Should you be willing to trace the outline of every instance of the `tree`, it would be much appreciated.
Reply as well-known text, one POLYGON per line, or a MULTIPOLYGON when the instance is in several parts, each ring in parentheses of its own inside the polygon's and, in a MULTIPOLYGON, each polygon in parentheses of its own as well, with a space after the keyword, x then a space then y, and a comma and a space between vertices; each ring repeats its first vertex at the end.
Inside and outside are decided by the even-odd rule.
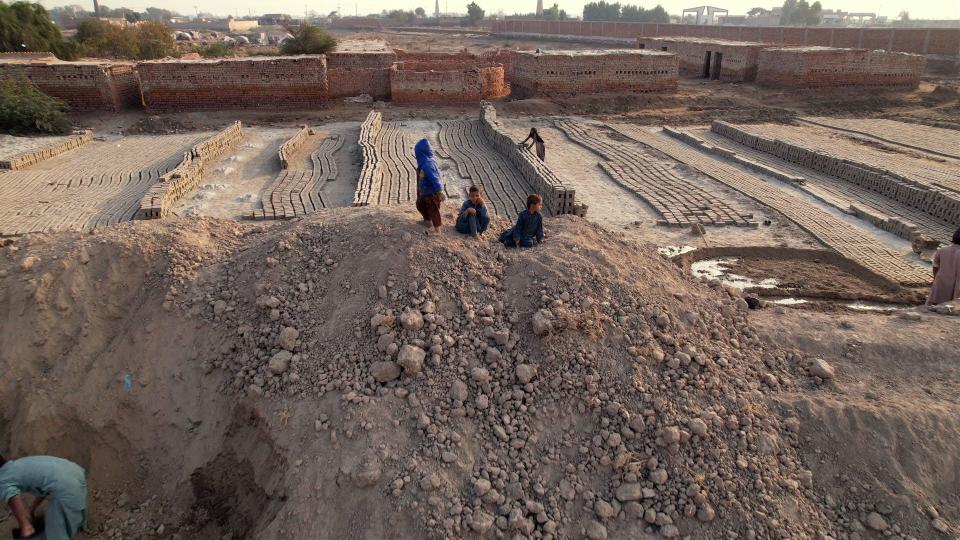
POLYGON ((156 59, 170 55, 175 47, 175 42, 172 31, 169 27, 158 21, 144 21, 136 27, 138 35, 139 52, 137 59, 143 60, 156 59))
POLYGON ((467 7, 467 20, 471 26, 475 26, 481 21, 482 21, 485 15, 485 11, 475 2, 471 2, 467 7))
POLYGON ((156 59, 171 55, 175 50, 175 41, 170 28, 158 21, 145 21, 135 26, 122 27, 109 22, 95 19, 86 19, 79 24, 75 38, 76 42, 85 54, 92 56, 141 60, 156 59))
POLYGON ((415 15, 418 17, 425 17, 426 13, 425 9, 421 7, 417 7, 415 10, 415 15))
POLYGON ((169 21, 173 17, 180 16, 177 12, 166 9, 153 7, 147 7, 145 10, 146 18, 165 22, 169 21))
POLYGON ((399 23, 408 24, 412 22, 416 18, 415 13, 411 11, 397 10, 392 10, 386 14, 386 18, 399 23))
POLYGON ((42 93, 22 74, 0 77, 0 131, 13 134, 30 134, 34 133, 65 134, 70 130, 71 125, 66 115, 64 102, 42 93))
POLYGON ((909 21, 910 19, 910 15, 908 11, 904 10, 899 13, 898 18, 902 21, 909 21))
POLYGON ((68 60, 73 59, 77 56, 77 50, 73 45, 64 39, 59 29, 50 18, 48 12, 38 3, 30 3, 22 1, 15 2, 9 5, 0 0, 0 51, 5 52, 11 51, 24 52, 32 51, 37 52, 52 52, 59 58, 68 60))
POLYGON ((235 55, 233 50, 227 45, 223 43, 212 43, 201 47, 194 47, 194 52, 196 52, 205 58, 226 57, 231 57, 235 55))
POLYGON ((747 16, 754 17, 766 13, 767 10, 761 7, 755 7, 751 9, 747 12, 747 16))
POLYGON ((307 23, 303 23, 297 27, 287 26, 286 29, 292 36, 283 41, 281 47, 281 52, 288 55, 307 54, 324 54, 335 50, 337 43, 336 39, 330 34, 318 27, 307 23))
POLYGON ((782 9, 780 25, 792 25, 807 26, 819 24, 821 16, 822 7, 819 1, 815 1, 812 5, 808 4, 807 0, 785 0, 782 9))
POLYGON ((621 14, 621 5, 619 2, 615 3, 608 3, 603 0, 597 2, 591 2, 584 5, 583 14, 584 21, 615 21, 620 20, 621 14))

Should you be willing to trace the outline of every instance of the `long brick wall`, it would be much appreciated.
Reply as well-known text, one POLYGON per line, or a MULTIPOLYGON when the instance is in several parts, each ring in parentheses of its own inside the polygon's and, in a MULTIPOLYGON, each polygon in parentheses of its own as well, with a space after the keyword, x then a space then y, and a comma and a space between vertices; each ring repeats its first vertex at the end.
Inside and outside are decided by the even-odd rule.
POLYGON ((391 70, 390 84, 392 101, 396 103, 468 103, 505 96, 510 93, 510 86, 505 82, 503 65, 464 67, 457 62, 441 62, 439 66, 433 62, 404 61, 396 63, 391 70))
POLYGON ((392 51, 363 51, 349 52, 335 52, 327 54, 327 75, 330 98, 348 97, 368 94, 377 99, 388 99, 390 95, 390 68, 397 59, 397 55, 392 51))
POLYGON ((679 75, 690 77, 715 79, 723 81, 753 81, 756 77, 760 50, 765 47, 764 44, 721 40, 705 40, 697 38, 649 38, 641 37, 636 41, 640 49, 669 52, 677 54, 679 61, 679 75))
POLYGON ((511 83, 515 93, 525 97, 540 95, 616 92, 649 92, 676 89, 678 73, 678 61, 676 55, 667 53, 626 49, 624 50, 552 52, 539 53, 519 52, 513 54, 513 76, 511 83))
POLYGON ((64 140, 52 145, 35 150, 16 154, 6 159, 0 160, 0 169, 5 170, 20 170, 41 162, 66 152, 80 147, 92 140, 92 131, 86 130, 82 132, 75 133, 64 140))
POLYGON ((508 159, 521 173, 529 185, 533 187, 543 199, 545 208, 554 215, 561 214, 571 214, 586 216, 587 206, 576 201, 575 190, 567 186, 547 164, 540 160, 527 148, 521 148, 513 138, 498 122, 495 108, 488 102, 482 102, 480 113, 481 128, 488 141, 497 151, 508 159))
POLYGON ((923 74, 926 58, 920 55, 874 50, 813 47, 797 48, 768 48, 760 51, 757 83, 766 86, 785 88, 858 87, 914 88, 918 85, 923 74))
POLYGON ((765 27, 617 22, 552 21, 525 19, 510 19, 496 22, 493 28, 494 33, 518 33, 569 36, 632 39, 639 37, 694 37, 765 43, 774 45, 815 46, 850 48, 873 48, 918 54, 960 57, 960 30, 948 28, 829 28, 807 27, 765 27))
POLYGON ((45 60, 23 60, 18 57, 12 59, 0 60, 0 76, 11 74, 22 74, 44 93, 63 100, 74 111, 118 111, 125 108, 139 106, 140 100, 139 80, 132 63, 80 62, 65 62, 45 60))
POLYGON ((138 63, 145 108, 150 112, 198 110, 307 108, 323 105, 329 98, 326 58, 321 55, 185 61, 151 61, 138 63))
POLYGON ((185 153, 182 161, 178 166, 160 178, 158 182, 151 187, 142 199, 136 217, 140 219, 158 219, 169 215, 177 201, 197 187, 201 181, 206 166, 218 159, 242 140, 243 134, 241 123, 238 121, 227 128, 194 146, 189 152, 185 153))

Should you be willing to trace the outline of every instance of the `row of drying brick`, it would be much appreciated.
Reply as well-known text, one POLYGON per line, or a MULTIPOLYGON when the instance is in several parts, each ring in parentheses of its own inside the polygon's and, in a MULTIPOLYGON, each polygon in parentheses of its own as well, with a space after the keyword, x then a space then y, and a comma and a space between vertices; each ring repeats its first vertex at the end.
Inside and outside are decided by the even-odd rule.
POLYGON ((0 161, 0 169, 13 170, 20 170, 79 147, 91 141, 93 136, 91 130, 86 130, 80 133, 77 133, 60 142, 41 149, 20 153, 0 161))
POLYGON ((482 102, 480 113, 480 121, 483 132, 492 147, 511 162, 520 172, 528 184, 543 198, 545 206, 551 214, 572 214, 584 216, 587 210, 587 205, 577 202, 575 190, 565 185, 556 173, 527 148, 521 148, 497 120, 495 107, 488 102, 482 102))
POLYGON ((197 187, 201 181, 205 167, 239 143, 243 136, 242 124, 238 121, 227 128, 198 144, 185 154, 180 164, 173 170, 161 177, 157 183, 152 185, 141 201, 140 208, 137 217, 141 219, 156 219, 168 216, 177 201, 197 187))
POLYGON ((278 158, 280 163, 281 169, 288 169, 290 164, 290 160, 306 142, 310 134, 308 126, 304 125, 295 135, 281 145, 278 151, 278 158))
POLYGON ((839 158, 750 132, 748 129, 721 121, 715 121, 711 128, 715 132, 741 144, 864 187, 953 224, 960 225, 960 197, 934 186, 924 185, 888 171, 880 170, 855 160, 839 158))

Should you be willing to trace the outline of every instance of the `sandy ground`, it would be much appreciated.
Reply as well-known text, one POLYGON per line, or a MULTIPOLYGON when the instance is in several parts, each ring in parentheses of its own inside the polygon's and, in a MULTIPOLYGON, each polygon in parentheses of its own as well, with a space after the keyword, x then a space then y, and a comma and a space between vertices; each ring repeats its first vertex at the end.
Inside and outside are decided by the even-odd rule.
POLYGON ((67 137, 46 136, 42 137, 25 137, 0 134, 0 160, 9 158, 24 152, 28 152, 53 145, 59 142, 67 139, 67 137))

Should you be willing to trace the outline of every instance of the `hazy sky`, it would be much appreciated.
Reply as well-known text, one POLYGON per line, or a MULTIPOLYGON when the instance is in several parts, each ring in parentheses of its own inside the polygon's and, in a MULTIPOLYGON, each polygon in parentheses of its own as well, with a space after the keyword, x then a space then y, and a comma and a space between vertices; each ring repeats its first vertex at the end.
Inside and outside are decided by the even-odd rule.
MULTIPOLYGON (((100 0, 103 4, 113 7, 127 7, 140 10, 148 6, 156 6, 174 10, 184 14, 193 14, 196 9, 217 14, 246 15, 250 13, 279 12, 302 16, 305 9, 314 10, 319 13, 327 13, 340 8, 342 15, 352 15, 357 8, 360 14, 379 12, 384 9, 412 9, 419 6, 432 13, 435 0, 327 0, 306 2, 294 0, 156 0, 100 0)), ((836 2, 832 0, 820 0, 825 9, 839 9, 856 12, 873 12, 895 18, 902 10, 907 10, 912 18, 943 19, 960 19, 960 0, 844 0, 836 2)), ((507 14, 518 12, 534 12, 537 0, 524 0, 524 4, 512 0, 475 0, 490 15, 502 10, 507 14)), ((782 0, 711 0, 711 5, 728 9, 731 14, 744 14, 752 7, 771 7, 782 4, 782 0)), ((672 14, 679 14, 683 9, 705 4, 707 0, 662 0, 661 5, 672 14)), ((556 1, 562 9, 578 14, 582 13, 583 0, 544 0, 544 5, 548 7, 556 1)), ((471 0, 440 0, 441 11, 465 12, 465 6, 471 0)), ((80 4, 92 10, 92 0, 76 1, 40 0, 45 7, 70 4, 80 4)), ((618 0, 622 3, 638 3, 644 7, 653 7, 657 3, 651 0, 636 2, 629 0, 618 0)))

